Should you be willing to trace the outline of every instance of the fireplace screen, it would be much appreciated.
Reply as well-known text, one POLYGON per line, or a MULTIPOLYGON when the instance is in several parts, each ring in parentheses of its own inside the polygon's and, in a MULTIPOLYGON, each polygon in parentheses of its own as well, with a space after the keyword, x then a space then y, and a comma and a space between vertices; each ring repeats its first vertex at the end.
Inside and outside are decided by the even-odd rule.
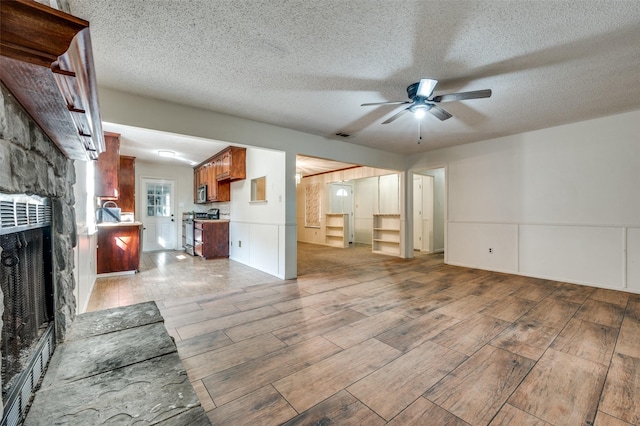
POLYGON ((2 400, 4 404, 2 425, 18 425, 25 414, 31 396, 46 367, 55 346, 54 335, 52 236, 51 206, 49 200, 34 196, 0 194, 0 278, 2 325, 0 348, 2 359, 2 400))
POLYGON ((6 400, 4 394, 11 387, 13 379, 25 368, 35 346, 46 329, 51 318, 50 298, 47 297, 48 288, 45 270, 47 266, 44 261, 45 228, 40 228, 0 236, 0 244, 2 248, 0 255, 0 281, 4 302, 2 337, 2 370, 3 400, 6 400))

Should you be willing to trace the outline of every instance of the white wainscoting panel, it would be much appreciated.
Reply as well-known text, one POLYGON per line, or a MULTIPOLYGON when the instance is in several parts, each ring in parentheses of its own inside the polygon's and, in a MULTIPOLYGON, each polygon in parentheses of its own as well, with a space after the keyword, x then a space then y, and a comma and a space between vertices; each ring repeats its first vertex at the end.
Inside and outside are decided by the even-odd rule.
POLYGON ((517 247, 518 241, 518 226, 514 224, 496 224, 448 222, 448 263, 454 265, 472 267, 510 273, 518 273, 517 247))
POLYGON ((230 239, 229 255, 230 259, 250 266, 250 253, 249 248, 251 243, 250 238, 250 224, 242 222, 237 222, 231 221, 229 229, 229 241, 230 239))
POLYGON ((279 229, 278 225, 272 224, 260 224, 252 223, 250 226, 250 261, 249 265, 254 268, 278 277, 279 261, 279 229))
POLYGON ((628 290, 638 293, 640 293, 640 227, 636 228, 627 228, 627 286, 628 290))
POLYGON ((623 246, 624 228, 612 227, 606 227, 531 225, 520 225, 519 232, 520 239, 519 250, 520 273, 527 275, 560 281, 593 285, 601 287, 621 289, 623 284, 623 246))

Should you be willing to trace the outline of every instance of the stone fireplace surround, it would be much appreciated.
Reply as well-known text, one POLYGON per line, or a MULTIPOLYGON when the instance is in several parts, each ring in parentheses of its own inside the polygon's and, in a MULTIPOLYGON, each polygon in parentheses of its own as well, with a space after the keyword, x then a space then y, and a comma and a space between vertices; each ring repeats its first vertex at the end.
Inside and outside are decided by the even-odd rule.
MULTIPOLYGON (((159 311, 153 302, 82 315, 75 322, 76 302, 74 294, 74 249, 77 237, 74 188, 76 177, 74 162, 65 157, 17 102, 4 85, 0 86, 0 193, 37 195, 51 199, 52 215, 51 238, 52 242, 55 338, 58 346, 51 359, 50 366, 25 421, 25 425, 57 422, 61 418, 74 418, 82 424, 95 424, 98 418, 117 420, 136 418, 150 424, 170 424, 211 425, 186 374, 175 345, 167 332, 159 311), (88 413, 93 413, 98 417, 88 422, 79 418, 88 413), (73 386, 67 386, 69 375, 73 376, 73 386), (141 336, 133 337, 129 334, 141 332, 141 336)), ((0 316, 4 310, 3 295, 0 290, 0 316)), ((5 402, 0 403, 0 417, 5 402)))
MULTIPOLYGON (((73 275, 74 261, 73 249, 76 244, 76 227, 73 186, 75 182, 75 171, 73 161, 66 158, 51 140, 38 126, 9 92, 3 84, 0 89, 0 192, 10 194, 27 194, 50 198, 52 206, 52 217, 54 308, 56 341, 62 342, 75 316, 76 308, 76 301, 73 293, 75 284, 73 275)), ((0 291, 0 316, 3 309, 3 296, 0 291)))

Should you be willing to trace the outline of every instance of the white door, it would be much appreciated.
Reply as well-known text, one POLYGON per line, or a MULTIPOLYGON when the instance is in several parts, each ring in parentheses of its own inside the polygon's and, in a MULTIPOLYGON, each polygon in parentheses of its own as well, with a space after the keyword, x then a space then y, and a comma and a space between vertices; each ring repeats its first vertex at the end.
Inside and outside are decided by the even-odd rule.
POLYGON ((143 211, 143 251, 172 250, 176 248, 176 241, 177 227, 174 215, 175 207, 174 182, 173 180, 142 178, 142 186, 144 195, 142 213, 143 211))
POLYGON ((422 227, 422 251, 428 252, 430 253, 434 251, 433 244, 434 209, 434 180, 433 176, 422 176, 422 227))
POLYGON ((348 231, 349 233, 348 240, 349 244, 354 242, 354 218, 353 195, 353 188, 351 184, 337 183, 330 184, 331 190, 330 209, 330 213, 337 213, 348 214, 348 231))
POLYGON ((422 177, 418 176, 414 176, 413 183, 413 238, 414 250, 422 251, 423 247, 422 234, 423 236, 422 227, 423 224, 422 219, 422 177))

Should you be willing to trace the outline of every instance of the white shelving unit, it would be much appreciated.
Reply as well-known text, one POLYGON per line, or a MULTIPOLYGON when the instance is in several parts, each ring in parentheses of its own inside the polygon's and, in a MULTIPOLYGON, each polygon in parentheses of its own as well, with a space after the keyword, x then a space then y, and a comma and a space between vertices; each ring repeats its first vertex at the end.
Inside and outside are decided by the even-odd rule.
POLYGON ((327 213, 325 216, 326 220, 325 225, 325 244, 331 246, 345 248, 349 246, 348 237, 348 214, 335 214, 327 213))
POLYGON ((399 214, 373 214, 373 227, 372 252, 387 255, 400 256, 401 234, 401 223, 399 214))

